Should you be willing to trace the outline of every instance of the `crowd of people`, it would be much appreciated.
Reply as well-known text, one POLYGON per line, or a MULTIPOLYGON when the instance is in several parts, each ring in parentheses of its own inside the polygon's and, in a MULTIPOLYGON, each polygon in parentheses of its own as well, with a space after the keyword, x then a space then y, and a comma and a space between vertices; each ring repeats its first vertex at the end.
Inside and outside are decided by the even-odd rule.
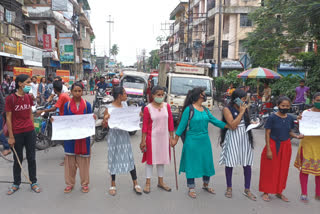
MULTIPOLYGON (((202 178, 203 184, 203 190, 215 195, 215 190, 209 185, 211 177, 215 175, 215 171, 211 143, 208 128, 209 122, 221 129, 220 135, 221 139, 220 144, 222 148, 218 164, 225 166, 226 189, 224 197, 233 198, 232 184, 233 168, 239 166, 243 167, 244 181, 243 195, 256 202, 257 197, 251 190, 251 180, 255 140, 251 130, 247 132, 247 128, 251 123, 248 110, 246 90, 240 89, 230 90, 230 103, 224 108, 221 120, 215 118, 203 104, 207 100, 207 96, 202 88, 195 88, 189 91, 185 99, 179 124, 175 132, 170 105, 164 102, 165 94, 165 89, 159 86, 154 86, 151 92, 153 101, 143 108, 143 123, 140 147, 143 154, 142 161, 145 165, 145 173, 146 181, 143 189, 138 185, 136 168, 129 133, 123 130, 115 128, 110 129, 107 139, 108 149, 108 169, 111 179, 111 183, 108 193, 113 196, 117 195, 116 180, 116 174, 130 173, 133 184, 133 189, 139 196, 143 192, 147 194, 151 192, 151 182, 153 166, 157 167, 158 181, 157 186, 165 191, 170 192, 171 188, 164 182, 165 168, 171 161, 170 147, 175 147, 181 137, 183 144, 179 173, 185 173, 189 196, 196 199, 195 178, 202 178)), ((291 138, 296 138, 301 140, 295 164, 300 172, 301 194, 301 201, 308 202, 307 186, 309 174, 316 176, 316 183, 315 198, 320 201, 320 136, 309 137, 292 132, 294 120, 288 113, 292 102, 288 97, 282 96, 277 100, 278 112, 270 116, 265 126, 265 146, 261 154, 260 165, 259 191, 263 193, 262 198, 265 202, 271 200, 270 194, 274 194, 284 202, 290 201, 283 193, 286 187, 292 151, 291 144, 291 138)), ((17 161, 22 162, 23 158, 22 150, 25 146, 27 156, 29 175, 32 190, 37 193, 41 191, 37 181, 35 151, 35 135, 33 123, 33 114, 31 108, 35 100, 33 92, 35 79, 23 74, 16 77, 15 82, 15 92, 6 97, 5 106, 6 118, 9 135, 8 144, 17 151, 13 166, 14 182, 8 192, 9 196, 18 190, 21 183, 21 169, 17 161)), ((75 140, 68 140, 64 142, 65 159, 65 193, 70 193, 74 188, 77 169, 79 167, 82 192, 89 193, 90 145, 90 138, 75 140)), ((67 92, 60 78, 56 77, 52 84, 53 92, 48 94, 47 100, 57 96, 58 100, 52 108, 38 111, 36 116, 44 112, 55 111, 58 107, 60 115, 79 115, 92 113, 91 104, 82 98, 84 87, 83 82, 76 82, 71 87, 71 98, 67 92)), ((126 90, 122 87, 113 87, 114 101, 108 105, 104 113, 103 124, 106 128, 113 110, 117 108, 128 108, 126 90)), ((315 93, 312 99, 313 107, 307 110, 320 114, 320 93, 315 93)), ((302 81, 297 91, 295 102, 302 101, 308 91, 302 81)), ((93 80, 89 79, 90 91, 93 87, 99 88, 110 87, 102 76, 99 83, 93 85, 93 80)), ((42 79, 36 95, 46 93, 47 85, 42 79)), ((264 95, 266 103, 270 98, 271 91, 266 84, 264 95)))

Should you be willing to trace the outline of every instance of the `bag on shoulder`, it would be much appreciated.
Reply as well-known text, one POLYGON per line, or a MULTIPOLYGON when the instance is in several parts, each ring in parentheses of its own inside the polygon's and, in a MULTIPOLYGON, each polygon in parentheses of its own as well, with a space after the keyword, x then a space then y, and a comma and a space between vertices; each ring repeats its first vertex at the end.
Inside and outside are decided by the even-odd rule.
MULTIPOLYGON (((194 108, 192 104, 190 106, 189 104, 189 109, 190 109, 189 113, 188 122, 186 127, 184 131, 181 135, 180 137, 183 143, 185 142, 186 134, 186 133, 189 129, 190 122, 194 114, 194 108)), ((208 113, 209 115, 208 110, 206 107, 202 106, 204 110, 205 112, 206 110, 207 115, 208 113)))

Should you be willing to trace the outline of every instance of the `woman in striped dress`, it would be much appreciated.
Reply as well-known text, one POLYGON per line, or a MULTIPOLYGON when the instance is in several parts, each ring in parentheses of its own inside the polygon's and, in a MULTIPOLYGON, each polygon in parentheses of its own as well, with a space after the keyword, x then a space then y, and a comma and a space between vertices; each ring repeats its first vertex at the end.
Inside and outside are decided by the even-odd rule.
POLYGON ((232 129, 227 130, 225 129, 221 131, 221 141, 222 151, 219 163, 221 165, 225 165, 225 169, 227 188, 225 195, 228 198, 232 198, 232 174, 233 168, 239 165, 243 166, 244 171, 245 183, 244 195, 250 199, 256 202, 256 196, 250 191, 251 175, 251 167, 253 163, 253 139, 251 131, 246 132, 246 127, 250 124, 250 120, 249 115, 247 109, 247 105, 244 103, 246 99, 246 92, 240 89, 236 89, 233 93, 231 97, 231 101, 228 107, 224 108, 223 113, 223 121, 227 123, 232 129))

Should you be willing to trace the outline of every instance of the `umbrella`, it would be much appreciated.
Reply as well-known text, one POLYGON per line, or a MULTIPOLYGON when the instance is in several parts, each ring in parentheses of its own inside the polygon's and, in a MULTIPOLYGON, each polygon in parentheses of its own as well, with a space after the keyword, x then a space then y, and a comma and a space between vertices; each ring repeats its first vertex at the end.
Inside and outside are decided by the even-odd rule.
POLYGON ((259 68, 255 68, 247 70, 237 75, 238 78, 241 78, 245 79, 249 78, 262 79, 280 79, 282 76, 279 74, 278 73, 266 68, 258 67, 259 68))
POLYGON ((258 79, 258 83, 257 86, 258 86, 257 90, 257 94, 259 94, 259 79, 278 79, 282 78, 282 76, 276 72, 266 68, 258 67, 259 68, 255 68, 247 70, 237 75, 238 78, 242 78, 245 79, 249 78, 258 79))

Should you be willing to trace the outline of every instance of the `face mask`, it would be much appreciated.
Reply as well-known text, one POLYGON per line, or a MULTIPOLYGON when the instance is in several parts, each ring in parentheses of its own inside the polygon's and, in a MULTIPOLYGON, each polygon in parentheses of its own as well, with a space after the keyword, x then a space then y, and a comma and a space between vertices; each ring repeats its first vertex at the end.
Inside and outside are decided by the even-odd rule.
POLYGON ((164 101, 164 97, 155 97, 154 100, 156 103, 160 104, 164 101))
POLYGON ((314 102, 314 107, 318 109, 320 109, 320 102, 314 102))
POLYGON ((30 89, 31 91, 31 86, 27 85, 23 88, 23 90, 25 93, 29 93, 30 89))
POLYGON ((289 109, 283 108, 279 108, 279 112, 283 114, 287 114, 289 111, 289 109))
POLYGON ((207 100, 207 95, 205 94, 206 95, 202 95, 202 97, 205 103, 207 100))

